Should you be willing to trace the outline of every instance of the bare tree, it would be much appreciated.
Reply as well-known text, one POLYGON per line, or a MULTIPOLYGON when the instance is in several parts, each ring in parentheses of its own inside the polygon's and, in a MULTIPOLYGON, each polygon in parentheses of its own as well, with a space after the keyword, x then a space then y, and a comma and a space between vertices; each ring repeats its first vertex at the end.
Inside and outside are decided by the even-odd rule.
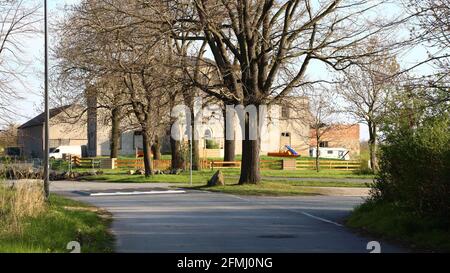
MULTIPOLYGON (((310 63, 314 61, 321 62, 336 70, 343 70, 356 63, 363 56, 353 53, 352 49, 362 47, 369 37, 394 24, 372 24, 368 22, 355 23, 382 3, 378 1, 343 1, 335 0, 314 2, 297 0, 279 2, 268 0, 246 1, 242 0, 228 1, 215 1, 197 0, 193 1, 179 1, 171 6, 177 10, 177 18, 165 17, 175 31, 186 28, 186 22, 190 22, 191 36, 174 35, 174 39, 195 40, 205 40, 221 75, 221 84, 212 86, 196 83, 196 86, 211 96, 215 97, 227 104, 254 105, 258 110, 262 104, 273 104, 296 89, 314 83, 305 77, 310 63), (184 14, 181 10, 187 10, 184 14)), ((242 162, 240 184, 257 183, 261 180, 259 167, 260 135, 254 140, 250 140, 248 134, 250 122, 247 116, 245 120, 246 134, 243 141, 242 162)))
POLYGON ((443 85, 448 87, 450 71, 450 30, 448 26, 450 25, 450 3, 445 0, 404 0, 405 8, 413 17, 410 21, 410 26, 413 45, 425 44, 430 49, 428 58, 405 70, 408 71, 425 64, 431 64, 435 66, 435 74, 429 76, 420 80, 429 86, 443 85))
POLYGON ((9 124, 8 126, 2 127, 4 128, 0 130, 0 147, 2 148, 13 147, 17 147, 18 143, 18 125, 14 124, 9 124))
POLYGON ((23 83, 23 77, 26 70, 26 63, 23 57, 24 52, 23 45, 23 39, 29 37, 29 35, 38 33, 36 24, 41 20, 36 16, 39 6, 34 3, 26 3, 22 0, 0 0, 0 121, 8 123, 11 116, 16 116, 17 112, 14 108, 14 103, 10 103, 21 99, 21 95, 13 86, 14 83, 23 83))
POLYGON ((409 89, 417 89, 416 95, 429 102, 429 107, 433 107, 450 102, 450 92, 448 92, 450 85, 450 30, 448 26, 450 25, 450 3, 445 0, 404 0, 403 3, 406 11, 412 16, 408 23, 412 37, 411 46, 415 47, 420 45, 427 47, 428 57, 409 67, 407 67, 400 72, 408 75, 402 84, 409 89), (414 69, 424 67, 424 66, 431 67, 433 71, 429 74, 415 75, 411 73, 414 69))
POLYGON ((175 83, 171 80, 169 67, 171 52, 166 37, 158 24, 151 21, 142 22, 137 16, 130 16, 129 12, 136 12, 151 18, 155 16, 145 3, 137 3, 133 1, 111 1, 99 0, 97 1, 84 1, 72 10, 72 14, 61 29, 62 38, 60 42, 61 56, 61 70, 72 77, 82 79, 87 85, 102 86, 103 81, 113 82, 118 81, 111 92, 100 93, 102 97, 110 94, 111 98, 105 102, 113 110, 117 108, 114 99, 121 95, 118 104, 125 113, 132 112, 134 121, 142 133, 143 141, 145 175, 152 175, 151 149, 153 148, 155 157, 159 154, 160 137, 165 133, 169 118, 167 118, 168 108, 173 97, 174 90, 178 90, 175 83))
POLYGON ((315 157, 315 161, 316 171, 319 172, 320 170, 320 153, 321 143, 323 139, 333 128, 337 111, 336 104, 336 96, 328 90, 322 89, 324 91, 313 94, 309 96, 310 121, 311 134, 312 142, 315 146, 316 152, 315 157))
MULTIPOLYGON (((383 56, 369 56, 364 65, 352 67, 345 72, 345 76, 341 78, 338 88, 338 92, 344 100, 343 112, 350 114, 359 122, 367 124, 369 131, 369 146, 371 169, 377 170, 377 162, 376 151, 378 131, 383 116, 386 112, 387 106, 389 99, 396 87, 395 78, 391 77, 396 74, 400 69, 395 57, 386 50, 383 56)), ((380 46, 380 41, 376 38, 369 40, 365 52, 378 51, 380 46)))

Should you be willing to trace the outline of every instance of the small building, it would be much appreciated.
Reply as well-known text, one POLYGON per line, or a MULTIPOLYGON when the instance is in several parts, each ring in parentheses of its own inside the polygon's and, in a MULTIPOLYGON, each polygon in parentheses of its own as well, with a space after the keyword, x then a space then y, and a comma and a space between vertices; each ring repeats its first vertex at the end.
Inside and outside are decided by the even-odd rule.
MULTIPOLYGON (((344 148, 349 151, 350 159, 356 159, 360 154, 360 124, 335 124, 330 127, 321 137, 319 144, 319 148, 344 148)), ((310 145, 312 148, 316 148, 317 143, 315 135, 315 130, 311 128, 310 133, 310 145)))
MULTIPOLYGON (((83 146, 87 144, 87 134, 86 121, 81 118, 74 118, 77 107, 71 106, 65 106, 51 109, 49 114, 50 118, 49 135, 50 140, 49 143, 50 148, 55 148, 59 146, 83 146)), ((42 113, 22 125, 18 127, 18 145, 22 151, 22 155, 31 158, 43 158, 44 152, 44 135, 45 113, 42 113)))

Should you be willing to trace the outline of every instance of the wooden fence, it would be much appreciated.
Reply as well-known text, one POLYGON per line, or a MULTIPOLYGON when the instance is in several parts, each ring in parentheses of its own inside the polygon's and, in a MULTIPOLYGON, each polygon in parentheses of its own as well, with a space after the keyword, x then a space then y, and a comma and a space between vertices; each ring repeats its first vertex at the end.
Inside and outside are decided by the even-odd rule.
MULTIPOLYGON (((144 167, 144 161, 141 157, 136 159, 117 159, 115 163, 116 168, 137 169, 143 169, 144 167)), ((171 160, 152 160, 152 168, 155 170, 167 170, 171 168, 171 160)), ((205 169, 206 168, 210 168, 210 162, 205 160, 201 160, 200 163, 201 164, 201 168, 205 169)), ((189 168, 189 162, 186 167, 187 168, 189 168)))
MULTIPOLYGON (((361 165, 361 161, 354 161, 332 160, 319 160, 319 169, 329 170, 333 170, 352 171, 359 169, 361 165)), ((297 160, 296 165, 296 169, 299 170, 316 170, 316 161, 314 160, 297 160)))
MULTIPOLYGON (((210 169, 223 169, 240 168, 242 163, 241 161, 218 161, 214 160, 209 163, 210 169)), ((265 170, 282 170, 283 168, 283 160, 261 160, 260 163, 260 169, 265 170)))
MULTIPOLYGON (((101 164, 110 159, 86 158, 72 157, 74 166, 82 168, 100 168, 103 166, 115 166, 112 168, 131 169, 144 169, 144 162, 142 158, 119 159, 115 159, 113 164, 101 164)), ((260 160, 260 169, 265 170, 316 170, 316 164, 315 160, 301 160, 289 159, 281 160, 260 160)), ((361 165, 360 161, 325 160, 324 160, 320 160, 320 168, 324 170, 332 170, 353 171, 359 169, 361 165)), ((214 170, 217 169, 237 169, 241 167, 242 162, 240 161, 200 160, 201 168, 214 170)), ((153 168, 155 170, 167 170, 171 168, 171 160, 152 160, 153 168)), ((188 162, 186 168, 190 167, 188 162)))
MULTIPOLYGON (((144 159, 140 158, 136 158, 138 159, 117 159, 116 162, 115 166, 118 168, 137 169, 143 169, 144 167, 144 159)), ((171 160, 152 160, 152 168, 156 170, 165 170, 170 169, 171 165, 171 160)))
POLYGON ((72 156, 72 161, 73 165, 79 168, 100 168, 101 162, 101 160, 97 158, 82 158, 75 156, 73 158, 72 156))

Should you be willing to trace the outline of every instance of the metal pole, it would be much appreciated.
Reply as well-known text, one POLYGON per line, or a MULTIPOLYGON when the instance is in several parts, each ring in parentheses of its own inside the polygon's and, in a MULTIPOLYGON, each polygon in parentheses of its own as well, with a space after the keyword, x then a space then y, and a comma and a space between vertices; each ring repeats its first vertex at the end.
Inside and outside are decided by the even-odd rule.
POLYGON ((192 166, 193 158, 193 132, 192 127, 194 126, 191 126, 190 139, 191 137, 190 146, 190 185, 191 187, 193 183, 192 178, 192 174, 193 170, 192 166))
POLYGON ((44 45, 45 49, 44 50, 45 54, 44 83, 44 93, 45 99, 44 97, 45 113, 45 127, 44 132, 45 137, 44 144, 44 190, 47 200, 49 196, 49 103, 48 80, 48 35, 47 12, 47 0, 44 0, 44 41, 45 39, 44 45))

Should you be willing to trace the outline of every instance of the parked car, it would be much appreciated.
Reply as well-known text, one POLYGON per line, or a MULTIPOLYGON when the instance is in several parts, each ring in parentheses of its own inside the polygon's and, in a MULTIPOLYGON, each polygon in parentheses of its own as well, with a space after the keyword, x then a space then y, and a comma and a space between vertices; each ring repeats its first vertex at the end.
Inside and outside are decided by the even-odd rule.
POLYGON ((73 156, 80 156, 81 158, 82 152, 81 146, 58 146, 60 147, 50 149, 49 158, 52 159, 62 159, 64 154, 69 154, 73 156))
MULTIPOLYGON (((324 158, 337 159, 346 160, 350 160, 349 152, 350 151, 344 148, 319 148, 319 157, 324 158)), ((310 157, 316 157, 316 148, 310 148, 310 157)))

